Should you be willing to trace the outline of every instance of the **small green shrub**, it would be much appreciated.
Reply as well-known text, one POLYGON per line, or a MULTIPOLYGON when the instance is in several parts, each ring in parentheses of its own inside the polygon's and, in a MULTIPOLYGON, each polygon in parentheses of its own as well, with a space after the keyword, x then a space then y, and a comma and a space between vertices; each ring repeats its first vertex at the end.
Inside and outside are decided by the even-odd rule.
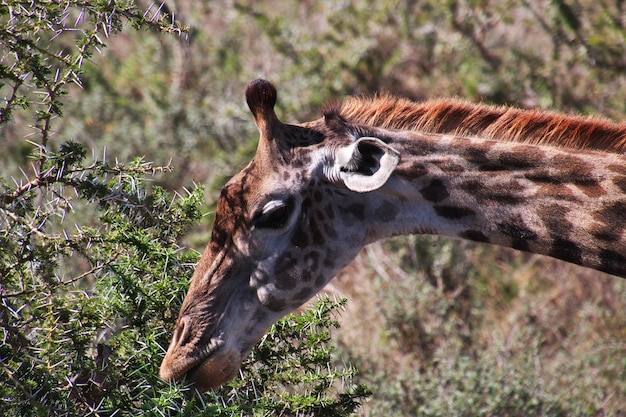
POLYGON ((53 125, 63 117, 63 98, 71 82, 81 84, 82 63, 125 23, 166 32, 182 30, 162 14, 152 15, 136 8, 132 2, 29 2, 27 6, 17 1, 0 4, 0 28, 2 92, 9 92, 0 109, 0 125, 7 130, 18 120, 31 120, 37 129, 28 141, 30 151, 22 152, 33 165, 20 167, 22 178, 0 177, 0 385, 0 416, 206 415, 316 415, 335 416, 353 413, 368 394, 366 388, 351 383, 354 369, 331 366, 330 330, 338 326, 333 316, 342 303, 323 299, 307 313, 288 317, 273 327, 243 366, 242 377, 209 394, 192 396, 188 386, 166 383, 158 377, 159 366, 171 336, 171 330, 199 256, 178 243, 201 218, 203 187, 197 185, 181 194, 169 192, 154 183, 172 173, 172 166, 157 166, 138 156, 128 163, 91 151, 83 144, 54 137, 53 125))

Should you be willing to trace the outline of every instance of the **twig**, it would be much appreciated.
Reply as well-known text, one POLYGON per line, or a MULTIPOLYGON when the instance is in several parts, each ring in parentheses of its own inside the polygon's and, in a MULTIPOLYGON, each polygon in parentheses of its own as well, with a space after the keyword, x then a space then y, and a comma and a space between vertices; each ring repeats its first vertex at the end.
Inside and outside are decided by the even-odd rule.
MULTIPOLYGON (((78 281, 105 268, 107 266, 104 264, 100 264, 81 274, 65 281, 60 281, 56 286, 64 286, 69 285, 78 281)), ((30 294, 41 291, 41 288, 32 288, 34 289, 21 291, 20 292, 3 295, 4 298, 12 298, 30 294)))

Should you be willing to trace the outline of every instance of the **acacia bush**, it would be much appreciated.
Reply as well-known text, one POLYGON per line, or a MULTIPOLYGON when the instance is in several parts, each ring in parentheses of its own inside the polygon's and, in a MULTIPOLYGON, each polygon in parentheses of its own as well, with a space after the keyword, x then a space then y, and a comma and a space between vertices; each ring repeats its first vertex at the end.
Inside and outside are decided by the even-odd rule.
POLYGON ((0 416, 171 415, 341 415, 352 412, 368 394, 366 388, 350 383, 354 372, 349 366, 338 369, 331 365, 330 330, 338 325, 333 317, 341 303, 323 299, 306 314, 289 317, 275 325, 242 368, 243 377, 205 396, 190 396, 189 388, 159 380, 158 369, 171 335, 171 329, 199 256, 176 243, 200 219, 204 188, 198 185, 182 193, 171 193, 154 183, 172 172, 172 166, 159 166, 136 156, 127 163, 60 135, 54 129, 63 114, 64 97, 71 83, 84 84, 83 63, 112 36, 130 23, 138 30, 150 29, 181 34, 186 30, 159 9, 154 12, 140 10, 130 2, 15 2, 0 3, 0 29, 2 90, 6 98, 0 109, 5 134, 18 122, 31 122, 34 133, 28 136, 24 163, 19 177, 1 177, 0 186, 0 416))

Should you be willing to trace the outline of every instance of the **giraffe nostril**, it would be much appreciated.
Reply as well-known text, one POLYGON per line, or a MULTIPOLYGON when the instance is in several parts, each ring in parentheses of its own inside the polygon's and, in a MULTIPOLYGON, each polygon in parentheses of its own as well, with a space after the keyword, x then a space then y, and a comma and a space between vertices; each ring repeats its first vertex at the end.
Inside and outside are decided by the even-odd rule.
POLYGON ((191 325, 189 316, 183 316, 178 320, 174 334, 173 340, 172 341, 172 345, 183 346, 189 343, 191 335, 191 325))

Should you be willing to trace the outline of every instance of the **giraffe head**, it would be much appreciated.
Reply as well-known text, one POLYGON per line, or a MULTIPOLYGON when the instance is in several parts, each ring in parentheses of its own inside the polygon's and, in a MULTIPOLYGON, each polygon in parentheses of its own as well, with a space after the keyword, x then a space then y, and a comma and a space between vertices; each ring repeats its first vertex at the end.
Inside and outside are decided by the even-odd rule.
POLYGON ((373 238, 360 220, 373 200, 358 199, 358 195, 384 187, 399 161, 399 153, 379 139, 358 134, 358 129, 349 128, 342 120, 329 117, 301 125, 287 125, 279 121, 274 111, 277 96, 274 86, 265 80, 256 80, 246 89, 246 99, 260 133, 260 140, 256 155, 249 165, 226 184, 219 197, 211 239, 196 269, 176 323, 173 338, 160 369, 160 376, 167 380, 187 379, 201 392, 220 385, 236 374, 242 362, 270 325, 311 298, 373 238))

